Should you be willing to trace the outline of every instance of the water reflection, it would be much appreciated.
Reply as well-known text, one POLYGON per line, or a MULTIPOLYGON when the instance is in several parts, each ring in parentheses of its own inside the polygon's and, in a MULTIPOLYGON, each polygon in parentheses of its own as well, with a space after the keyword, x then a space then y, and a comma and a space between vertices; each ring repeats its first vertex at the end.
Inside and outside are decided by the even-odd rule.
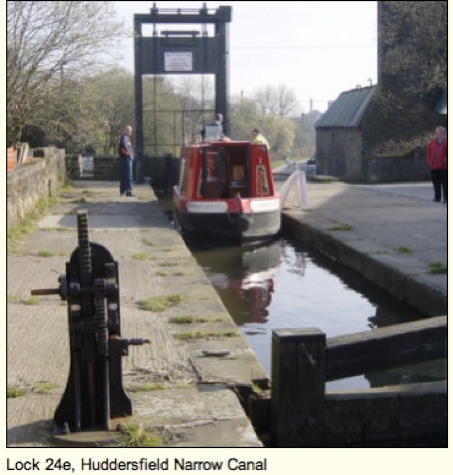
POLYGON ((266 245, 242 247, 241 246, 215 245, 209 243, 193 242, 189 244, 192 252, 200 266, 204 269, 217 291, 228 311, 240 327, 250 323, 267 323, 269 318, 269 309, 274 291, 274 279, 279 267, 281 252, 281 245, 280 240, 276 240, 266 245))
MULTIPOLYGON (((423 318, 417 311, 403 304, 363 279, 360 275, 301 244, 291 239, 279 238, 268 244, 254 247, 220 246, 207 243, 193 242, 187 243, 193 254, 212 282, 225 306, 257 355, 267 372, 271 375, 271 341, 273 329, 317 327, 329 337, 352 333, 423 318)), ((431 363, 365 375, 327 383, 327 389, 346 389, 370 387, 407 382, 437 380, 446 372, 446 364, 431 363)))

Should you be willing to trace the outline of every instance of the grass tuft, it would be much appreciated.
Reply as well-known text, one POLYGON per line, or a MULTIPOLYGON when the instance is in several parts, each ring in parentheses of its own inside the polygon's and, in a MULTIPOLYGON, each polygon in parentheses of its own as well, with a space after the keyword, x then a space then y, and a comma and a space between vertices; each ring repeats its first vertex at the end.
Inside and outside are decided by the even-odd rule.
POLYGON ((436 262, 432 262, 429 266, 430 272, 432 274, 446 274, 448 270, 447 265, 444 264, 438 261, 434 261, 436 262))
POLYGON ((26 395, 26 390, 22 388, 18 388, 13 386, 8 386, 7 389, 7 398, 17 398, 23 396, 25 393, 26 395))
POLYGON ((213 331, 194 331, 190 332, 185 332, 179 333, 174 335, 176 339, 183 340, 201 339, 220 338, 224 338, 239 337, 239 332, 235 331, 215 332, 213 331))
POLYGON ((180 294, 172 294, 167 296, 158 296, 151 298, 138 301, 138 305, 142 310, 146 310, 156 312, 163 312, 167 310, 171 306, 177 305, 183 301, 186 298, 180 294))
POLYGON ((414 252, 409 248, 404 246, 400 246, 399 248, 398 246, 397 252, 401 254, 411 254, 414 252))
POLYGON ((337 224, 339 225, 335 225, 327 229, 330 231, 350 231, 354 228, 350 225, 346 224, 337 224))
POLYGON ((161 436, 157 435, 152 431, 144 428, 140 425, 129 423, 120 426, 121 438, 120 447, 159 447, 164 445, 164 440, 161 436))

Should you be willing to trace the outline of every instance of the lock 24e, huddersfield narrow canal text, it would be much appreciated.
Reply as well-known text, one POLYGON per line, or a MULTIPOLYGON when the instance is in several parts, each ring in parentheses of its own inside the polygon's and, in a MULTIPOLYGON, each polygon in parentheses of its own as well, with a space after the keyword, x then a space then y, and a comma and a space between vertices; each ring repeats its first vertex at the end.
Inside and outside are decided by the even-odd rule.
MULTIPOLYGON (((186 471, 209 471, 213 470, 218 471, 224 470, 235 471, 247 471, 251 470, 262 471, 268 471, 268 462, 266 458, 259 460, 242 460, 233 457, 225 461, 196 461, 183 458, 174 458, 172 461, 172 469, 175 471, 179 470, 186 471)), ((112 459, 107 458, 101 461, 90 458, 81 458, 79 469, 83 471, 122 471, 132 470, 134 471, 159 470, 166 471, 171 469, 170 458, 151 460, 144 458, 136 460, 120 460, 116 458, 112 459)), ((17 461, 7 458, 7 471, 41 471, 39 470, 51 471, 57 470, 62 471, 77 472, 76 463, 59 459, 48 458, 44 460, 40 460, 36 458, 29 460, 17 461)))

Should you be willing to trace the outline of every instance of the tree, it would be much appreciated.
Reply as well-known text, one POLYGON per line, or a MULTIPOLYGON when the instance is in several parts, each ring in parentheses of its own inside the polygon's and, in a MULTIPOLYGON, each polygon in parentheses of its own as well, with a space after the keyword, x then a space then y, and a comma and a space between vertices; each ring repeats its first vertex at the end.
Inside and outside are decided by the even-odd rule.
POLYGON ((279 84, 277 88, 277 114, 281 117, 288 117, 292 112, 293 114, 295 110, 299 105, 295 92, 287 86, 283 84, 279 84))
POLYGON ((271 85, 267 85, 267 86, 257 89, 254 94, 254 98, 260 109, 263 116, 275 113, 276 99, 276 93, 275 88, 271 85))
POLYGON ((293 119, 296 126, 296 133, 292 152, 296 158, 297 157, 311 158, 315 154, 316 148, 316 138, 315 123, 322 115, 319 111, 313 110, 306 114, 300 114, 302 115, 293 119))
MULTIPOLYGON (((99 1, 7 1, 7 139, 9 144, 13 144, 20 139, 23 128, 29 121, 37 107, 45 107, 49 97, 64 80, 80 78, 99 67, 101 55, 111 53, 113 40, 118 39, 122 26, 114 20, 114 9, 113 2, 99 1)), ((34 114, 34 125, 39 125, 39 114, 34 114)))
POLYGON ((379 31, 379 40, 382 83, 388 88, 393 83, 407 94, 414 94, 431 99, 438 95, 439 90, 448 91, 447 70, 448 66, 447 47, 448 20, 447 1, 390 1, 380 3, 383 26, 379 31))
POLYGON ((268 140, 271 146, 271 156, 273 160, 277 160, 289 155, 293 147, 296 133, 296 126, 292 120, 276 115, 268 114, 264 116, 261 113, 261 106, 252 99, 242 98, 236 97, 232 98, 231 107, 231 132, 230 137, 234 140, 251 140, 251 132, 253 128, 258 128, 268 140))
POLYGON ((282 83, 277 86, 268 85, 255 91, 254 98, 258 105, 263 116, 270 114, 271 115, 277 115, 283 117, 288 117, 299 105, 294 91, 282 83))
POLYGON ((88 80, 84 88, 84 96, 88 98, 90 103, 94 105, 93 117, 94 121, 92 127, 96 133, 95 148, 106 154, 114 152, 115 154, 119 136, 123 127, 128 124, 132 125, 135 129, 134 84, 134 79, 132 73, 122 68, 111 68, 96 75, 88 80))
POLYGON ((271 151, 274 158, 282 159, 290 154, 293 147, 296 133, 296 127, 294 123, 288 119, 277 115, 277 116, 268 116, 262 127, 267 139, 271 145, 271 151))

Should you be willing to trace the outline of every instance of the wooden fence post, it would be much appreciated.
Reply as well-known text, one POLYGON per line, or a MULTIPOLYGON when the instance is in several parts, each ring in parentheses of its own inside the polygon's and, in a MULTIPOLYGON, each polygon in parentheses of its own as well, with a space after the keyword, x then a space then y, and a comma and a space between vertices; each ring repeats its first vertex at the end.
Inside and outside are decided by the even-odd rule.
POLYGON ((273 331, 272 340, 271 435, 271 444, 275 447, 317 447, 322 446, 323 429, 323 413, 325 389, 326 359, 326 335, 318 329, 313 328, 305 329, 282 329, 273 331))

